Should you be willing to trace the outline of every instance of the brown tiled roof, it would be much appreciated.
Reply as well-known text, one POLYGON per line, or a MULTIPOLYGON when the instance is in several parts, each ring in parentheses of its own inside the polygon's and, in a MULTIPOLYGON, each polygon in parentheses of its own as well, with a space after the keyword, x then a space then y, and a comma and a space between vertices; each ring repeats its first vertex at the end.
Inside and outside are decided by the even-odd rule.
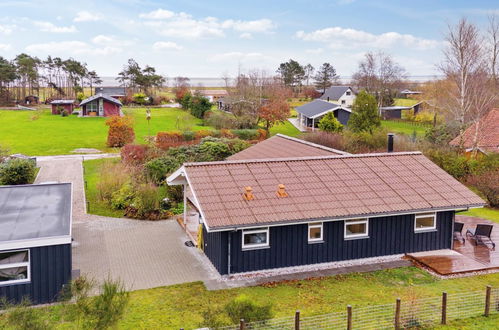
MULTIPOLYGON (((478 129, 478 147, 486 151, 490 152, 499 152, 499 108, 493 109, 485 116, 480 120, 478 129)), ((476 124, 472 124, 464 133, 463 138, 463 147, 468 148, 472 148, 473 146, 474 135, 475 135, 476 124)), ((450 144, 455 146, 459 146, 460 140, 459 136, 450 142, 450 144)))
POLYGON ((484 206, 484 201, 420 153, 406 153, 370 154, 264 160, 255 160, 197 163, 187 163, 177 172, 186 175, 197 200, 206 223, 210 230, 249 226, 305 221, 312 219, 337 219, 357 217, 452 208, 464 208, 472 206, 484 206), (248 186, 252 187, 254 199, 248 201, 243 198, 244 188, 248 186), (289 197, 278 197, 276 193, 279 184, 284 184, 289 197))
POLYGON ((297 157, 320 156, 325 156, 347 154, 348 153, 323 146, 306 141, 280 134, 277 135, 256 144, 240 152, 229 157, 228 160, 240 160, 263 159, 286 158, 297 157))

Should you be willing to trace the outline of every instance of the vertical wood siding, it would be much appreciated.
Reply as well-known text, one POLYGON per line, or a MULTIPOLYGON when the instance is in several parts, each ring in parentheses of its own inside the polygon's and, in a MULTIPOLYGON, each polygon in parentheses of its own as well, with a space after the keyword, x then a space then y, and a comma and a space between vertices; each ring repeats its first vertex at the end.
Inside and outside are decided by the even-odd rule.
POLYGON ((208 233, 204 227, 203 228, 204 248, 204 252, 207 256, 213 265, 217 270, 221 274, 227 274, 228 270, 227 264, 228 262, 228 232, 218 232, 208 233))
POLYGON ((64 285, 69 283, 71 279, 71 272, 72 268, 71 263, 71 244, 65 244, 61 245, 30 248, 30 253, 31 279, 30 283, 13 285, 0 286, 0 297, 5 297, 10 301, 16 303, 21 301, 26 296, 32 303, 37 304, 48 303, 56 301, 64 285))
MULTIPOLYGON (((324 243, 307 244, 308 225, 306 224, 270 227, 270 248, 243 251, 241 247, 241 231, 231 232, 231 273, 243 272, 275 268, 372 257, 451 248, 454 211, 437 213, 437 231, 414 233, 414 215, 407 215, 373 218, 369 219, 369 238, 344 240, 344 221, 324 222, 323 231, 324 243)), ((227 246, 227 232, 207 234, 205 241, 210 248, 204 251, 221 274, 227 274, 227 246)))

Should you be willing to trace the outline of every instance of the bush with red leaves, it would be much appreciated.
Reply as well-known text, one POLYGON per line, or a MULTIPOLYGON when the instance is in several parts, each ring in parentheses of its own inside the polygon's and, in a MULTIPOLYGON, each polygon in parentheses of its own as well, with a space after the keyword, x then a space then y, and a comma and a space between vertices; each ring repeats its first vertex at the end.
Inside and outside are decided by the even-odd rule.
POLYGON ((499 169, 497 169, 474 175, 470 175, 466 180, 469 185, 473 186, 486 198, 488 202, 491 207, 499 207, 499 169))
POLYGON ((123 117, 117 116, 112 116, 106 121, 106 125, 110 127, 109 128, 107 142, 108 147, 122 147, 125 145, 133 142, 135 138, 135 134, 133 128, 133 123, 132 118, 127 116, 123 117))
POLYGON ((127 165, 141 165, 145 163, 148 159, 148 154, 149 148, 147 145, 143 145, 127 144, 121 150, 121 158, 123 162, 127 165))

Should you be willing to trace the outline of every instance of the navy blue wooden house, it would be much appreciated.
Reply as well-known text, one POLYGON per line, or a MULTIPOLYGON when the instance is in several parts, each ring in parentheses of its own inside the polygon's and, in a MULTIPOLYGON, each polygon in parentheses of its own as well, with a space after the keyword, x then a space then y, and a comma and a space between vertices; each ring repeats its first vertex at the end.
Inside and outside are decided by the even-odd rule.
POLYGON ((70 183, 58 183, 56 184, 46 184, 11 186, 0 186, 0 297, 4 297, 12 303, 17 303, 26 298, 32 303, 37 304, 55 302, 64 286, 71 281, 71 199, 72 189, 70 183))
POLYGON ((313 101, 295 108, 298 114, 298 122, 301 127, 314 129, 318 127, 319 122, 323 116, 330 112, 332 112, 337 120, 343 125, 347 126, 351 113, 351 109, 343 105, 336 104, 331 102, 320 99, 317 99, 313 101))
POLYGON ((198 163, 187 163, 168 178, 169 185, 184 185, 186 228, 202 226, 203 234, 201 243, 205 253, 220 274, 228 274, 355 259, 452 248, 455 211, 485 205, 482 199, 418 152, 340 155, 198 163))

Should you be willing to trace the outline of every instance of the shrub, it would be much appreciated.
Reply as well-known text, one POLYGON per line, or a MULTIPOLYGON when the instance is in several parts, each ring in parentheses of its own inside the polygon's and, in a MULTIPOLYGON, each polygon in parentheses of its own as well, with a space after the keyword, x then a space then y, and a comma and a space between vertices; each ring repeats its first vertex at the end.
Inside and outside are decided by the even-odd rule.
POLYGON ((227 129, 221 129, 220 131, 221 137, 231 139, 235 137, 235 136, 232 132, 231 130, 227 129))
POLYGON ((232 153, 229 147, 226 143, 213 141, 203 141, 199 146, 199 150, 203 155, 203 161, 218 161, 223 160, 232 154, 232 153))
POLYGON ((196 133, 192 131, 184 131, 183 133, 182 131, 182 136, 183 140, 188 141, 193 141, 196 137, 196 133))
POLYGON ((365 91, 361 91, 357 96, 352 107, 352 112, 348 124, 349 129, 355 132, 361 132, 366 131, 372 133, 377 128, 381 126, 381 120, 378 113, 378 108, 376 100, 374 96, 370 94, 365 91))
POLYGON ((373 130, 372 134, 367 131, 351 132, 353 131, 346 131, 344 135, 346 144, 344 150, 353 153, 378 152, 386 152, 387 136, 387 131, 383 129, 373 130))
POLYGON ((190 106, 191 114, 197 118, 201 118, 200 119, 204 118, 205 113, 209 111, 212 107, 212 103, 205 97, 201 96, 194 96, 192 99, 190 106))
POLYGON ((187 93, 179 100, 179 102, 183 109, 187 109, 186 110, 191 108, 192 97, 190 93, 191 92, 187 93))
POLYGON ((195 136, 197 139, 201 139, 210 136, 212 136, 212 131, 206 130, 200 130, 196 132, 195 131, 195 136))
POLYGON ((128 116, 123 117, 117 116, 113 116, 106 121, 106 125, 110 127, 109 128, 107 142, 108 147, 122 147, 125 145, 133 142, 135 138, 135 134, 133 129, 133 125, 132 118, 128 116))
POLYGON ((440 149, 430 147, 425 151, 425 155, 431 159, 436 164, 458 180, 462 180, 463 179, 472 173, 472 169, 471 162, 464 156, 460 155, 456 152, 452 150, 440 148, 440 149))
POLYGON ((171 186, 167 185, 166 187, 165 185, 166 190, 166 194, 170 201, 177 203, 183 206, 183 187, 179 185, 175 186, 171 186))
POLYGON ((170 156, 164 156, 166 157, 157 158, 150 161, 146 163, 144 169, 146 177, 154 183, 158 185, 163 184, 167 176, 172 173, 182 165, 174 158, 170 156))
POLYGON ((29 184, 33 182, 35 178, 36 168, 35 164, 32 160, 26 159, 11 159, 0 164, 0 185, 14 185, 29 184))
POLYGON ((245 295, 240 295, 225 305, 225 310, 231 320, 235 324, 239 323, 240 319, 244 319, 246 323, 247 322, 262 321, 267 320, 272 318, 272 304, 258 305, 245 295))
POLYGON ((96 185, 97 190, 99 199, 103 201, 110 202, 114 192, 119 190, 129 179, 130 174, 122 163, 113 161, 111 160, 107 160, 101 165, 100 170, 99 180, 96 185))
POLYGON ((183 136, 181 132, 176 131, 173 131, 169 132, 158 132, 156 136, 156 146, 161 149, 165 150, 171 147, 178 146, 183 143, 183 136))
POLYGON ((143 145, 127 144, 121 150, 120 155, 121 153, 121 158, 124 163, 128 165, 140 165, 146 163, 147 157, 149 147, 147 145, 143 145))
POLYGON ((137 94, 133 94, 133 102, 140 105, 145 105, 147 103, 148 99, 147 95, 143 93, 135 93, 137 94))
POLYGON ((443 124, 441 125, 433 126, 428 129, 425 134, 425 138, 428 142, 439 145, 443 145, 447 146, 450 141, 456 137, 459 133, 459 125, 455 124, 443 124))
POLYGON ((335 117, 333 112, 330 112, 323 116, 319 122, 318 126, 322 131, 331 132, 339 132, 343 130, 343 125, 335 117))
POLYGON ((474 175, 469 176, 467 180, 467 184, 474 186, 486 199, 491 207, 499 207, 499 168, 494 170, 488 171, 480 174, 474 175))
POLYGON ((266 139, 268 135, 268 131, 264 130, 266 129, 264 129, 259 128, 261 129, 256 130, 258 131, 258 140, 262 140, 266 139))
POLYGON ((223 112, 215 112, 211 111, 206 114, 204 121, 205 125, 213 127, 217 129, 233 129, 238 128, 238 122, 236 118, 231 114, 223 112))
POLYGON ((252 129, 240 129, 238 130, 232 130, 232 133, 242 140, 256 140, 259 138, 259 134, 258 130, 252 129))
POLYGON ((111 202, 111 207, 114 209, 120 210, 124 209, 131 204, 135 196, 135 195, 133 187, 130 183, 125 183, 119 190, 115 191, 112 193, 111 202))
POLYGON ((6 319, 8 325, 15 329, 45 330, 51 328, 46 320, 43 319, 43 314, 42 310, 35 308, 31 308, 29 300, 23 299, 23 301, 18 305, 12 308, 8 311, 6 319))
POLYGON ((77 99, 78 103, 81 103, 82 100, 85 99, 85 96, 83 92, 78 92, 76 97, 76 101, 77 99))
POLYGON ((69 114, 69 112, 65 109, 63 109, 60 113, 62 117, 67 117, 69 114))
POLYGON ((153 185, 149 184, 141 184, 136 187, 135 192, 135 196, 131 204, 125 210, 125 216, 138 219, 158 220, 161 219, 168 218, 169 214, 160 209, 160 203, 163 198, 162 197, 158 188, 153 185))
POLYGON ((307 134, 305 134, 302 138, 307 141, 328 147, 340 150, 345 150, 346 143, 343 135, 338 133, 332 133, 321 131, 318 131, 307 134))

